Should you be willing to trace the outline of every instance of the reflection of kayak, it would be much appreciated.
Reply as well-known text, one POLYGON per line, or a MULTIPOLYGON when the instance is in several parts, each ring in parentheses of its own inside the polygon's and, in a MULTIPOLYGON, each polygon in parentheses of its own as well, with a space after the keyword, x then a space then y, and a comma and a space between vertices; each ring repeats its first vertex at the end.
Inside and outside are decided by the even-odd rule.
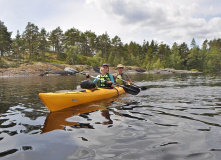
POLYGON ((116 87, 112 89, 96 88, 98 89, 87 89, 83 92, 77 91, 64 92, 58 93, 39 93, 39 95, 41 99, 43 102, 51 112, 60 110, 74 106, 90 102, 105 99, 110 98, 125 93, 124 89, 121 87, 116 87))
POLYGON ((51 131, 60 129, 60 130, 64 129, 65 126, 78 126, 84 128, 91 128, 93 127, 89 125, 91 124, 83 124, 79 122, 72 122, 65 120, 68 118, 74 116, 79 116, 80 114, 89 113, 93 112, 97 110, 107 110, 106 106, 104 105, 96 105, 84 104, 86 105, 81 105, 69 108, 61 111, 53 112, 49 113, 45 121, 44 128, 43 126, 42 133, 50 132, 51 131))

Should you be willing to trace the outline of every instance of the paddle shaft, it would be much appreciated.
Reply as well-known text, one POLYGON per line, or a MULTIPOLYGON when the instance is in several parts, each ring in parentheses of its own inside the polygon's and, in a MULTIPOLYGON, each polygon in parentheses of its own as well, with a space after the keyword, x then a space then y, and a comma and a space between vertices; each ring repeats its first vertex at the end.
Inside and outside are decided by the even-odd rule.
MULTIPOLYGON (((148 88, 145 86, 140 86, 142 87, 135 85, 133 82, 132 85, 136 87, 141 89, 142 90, 146 90, 148 88)), ((128 83, 128 81, 121 79, 117 77, 117 79, 118 79, 127 83, 128 83)))

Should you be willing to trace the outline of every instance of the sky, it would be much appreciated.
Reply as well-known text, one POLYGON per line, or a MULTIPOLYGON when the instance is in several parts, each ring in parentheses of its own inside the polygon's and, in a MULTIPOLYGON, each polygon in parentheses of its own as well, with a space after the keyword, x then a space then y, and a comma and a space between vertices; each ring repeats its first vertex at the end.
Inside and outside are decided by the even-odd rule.
POLYGON ((205 39, 210 40, 221 38, 221 0, 0 0, 0 19, 12 34, 13 38, 16 34, 18 29, 21 35, 22 34, 29 21, 39 27, 39 29, 44 28, 49 32, 59 27, 65 32, 69 29, 74 28, 82 32, 91 31, 97 35, 101 35, 107 33, 111 39, 117 35, 124 44, 132 41, 142 45, 144 40, 150 42, 154 39, 158 44, 163 43, 172 46, 174 42, 180 44, 184 42, 189 45, 194 37, 199 47, 205 39))

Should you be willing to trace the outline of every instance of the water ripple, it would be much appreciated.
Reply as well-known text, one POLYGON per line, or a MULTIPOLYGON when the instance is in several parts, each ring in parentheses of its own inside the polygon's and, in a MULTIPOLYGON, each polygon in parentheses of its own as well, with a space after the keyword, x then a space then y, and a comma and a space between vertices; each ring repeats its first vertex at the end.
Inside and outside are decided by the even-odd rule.
POLYGON ((217 160, 221 160, 221 149, 220 145, 221 139, 221 89, 220 85, 221 75, 206 75, 202 74, 196 75, 181 74, 171 75, 150 75, 142 74, 138 76, 131 75, 132 79, 137 80, 136 85, 141 86, 148 86, 147 90, 142 91, 136 96, 126 94, 110 100, 79 106, 79 108, 70 108, 69 110, 50 113, 42 103, 38 96, 38 92, 44 92, 74 89, 84 77, 77 76, 69 77, 43 77, 39 78, 11 79, 4 80, 0 79, 0 109, 1 116, 0 119, 0 148, 1 150, 0 157, 4 159, 16 160, 20 158, 27 159, 46 159, 50 160, 59 159, 126 159, 155 160, 164 159, 175 160, 179 159, 188 160, 203 160, 201 159, 217 160))

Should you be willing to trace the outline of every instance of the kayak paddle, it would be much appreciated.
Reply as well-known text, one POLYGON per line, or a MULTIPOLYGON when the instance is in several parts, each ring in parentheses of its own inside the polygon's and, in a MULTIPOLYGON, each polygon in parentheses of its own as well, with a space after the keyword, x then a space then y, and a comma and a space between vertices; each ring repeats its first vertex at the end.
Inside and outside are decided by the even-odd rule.
MULTIPOLYGON (((113 84, 121 87, 124 88, 125 92, 126 92, 133 95, 137 95, 140 91, 140 89, 134 86, 128 85, 120 85, 115 83, 113 84)), ((83 75, 87 75, 85 73, 81 72, 78 71, 72 68, 68 67, 67 66, 64 70, 68 72, 75 73, 79 73, 83 75)), ((91 76, 91 75, 89 76, 95 79, 104 80, 97 77, 91 76)), ((104 81, 106 81, 105 79, 104 81)))
MULTIPOLYGON (((142 90, 146 90, 149 89, 145 86, 138 86, 134 84, 133 83, 134 86, 140 88, 142 90)), ((95 72, 100 73, 100 69, 101 68, 97 67, 94 66, 93 68, 95 72)), ((128 83, 128 81, 118 78, 116 79, 118 79, 127 83, 128 83)))

